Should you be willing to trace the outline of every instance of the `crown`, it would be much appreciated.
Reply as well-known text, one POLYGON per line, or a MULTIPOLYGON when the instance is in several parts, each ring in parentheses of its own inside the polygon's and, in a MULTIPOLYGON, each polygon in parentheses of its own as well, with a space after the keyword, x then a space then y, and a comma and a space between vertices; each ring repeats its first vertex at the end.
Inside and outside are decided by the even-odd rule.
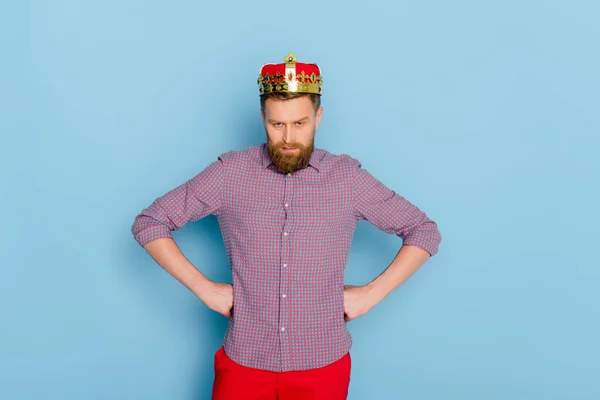
POLYGON ((257 81, 260 95, 278 92, 309 93, 321 95, 323 81, 319 66, 317 64, 303 63, 298 62, 294 54, 290 52, 284 59, 284 63, 263 65, 260 71, 259 76, 257 81))

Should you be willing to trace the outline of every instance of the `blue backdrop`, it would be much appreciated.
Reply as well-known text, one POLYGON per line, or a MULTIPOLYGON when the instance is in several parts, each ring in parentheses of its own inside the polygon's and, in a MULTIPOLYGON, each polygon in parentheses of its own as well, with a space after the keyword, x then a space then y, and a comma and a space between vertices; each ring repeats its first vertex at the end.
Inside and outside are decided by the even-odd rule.
MULTIPOLYGON (((222 152, 261 143, 265 136, 260 120, 256 81, 261 64, 281 61, 290 50, 302 61, 320 63, 324 74, 324 117, 316 138, 316 146, 357 157, 372 174, 420 207, 439 224, 443 237, 440 253, 372 311, 349 324, 354 339, 351 399, 471 400, 492 399, 600 399, 599 303, 600 175, 600 73, 598 1, 425 1, 311 2, 87 1, 4 1, 0 6, 0 108, 2 208, 0 303, 0 398, 9 400, 208 399, 212 382, 212 362, 225 330, 226 320, 209 309, 158 266, 132 238, 130 228, 136 214, 154 199, 200 171, 222 152)), ((402 242, 362 221, 358 226, 346 274, 347 284, 364 284, 376 276, 391 262, 402 242)), ((176 231, 175 239, 192 262, 213 280, 231 280, 217 220, 209 217, 176 231)))

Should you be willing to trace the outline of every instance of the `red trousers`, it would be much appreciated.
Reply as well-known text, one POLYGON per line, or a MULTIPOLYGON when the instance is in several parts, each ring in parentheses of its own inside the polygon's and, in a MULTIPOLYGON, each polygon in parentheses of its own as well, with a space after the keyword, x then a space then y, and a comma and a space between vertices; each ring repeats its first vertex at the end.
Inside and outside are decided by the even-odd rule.
POLYGON ((212 400, 346 400, 350 381, 351 360, 349 352, 340 359, 324 367, 301 371, 278 372, 266 371, 247 367, 237 364, 227 356, 221 346, 215 355, 214 364, 215 376, 212 395, 212 400))

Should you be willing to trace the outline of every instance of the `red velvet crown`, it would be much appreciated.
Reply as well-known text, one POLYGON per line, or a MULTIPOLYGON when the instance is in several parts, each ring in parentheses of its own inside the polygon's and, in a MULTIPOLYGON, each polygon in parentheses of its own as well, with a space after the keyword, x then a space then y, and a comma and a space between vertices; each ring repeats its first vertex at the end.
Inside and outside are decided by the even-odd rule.
POLYGON ((296 57, 290 52, 285 58, 285 62, 277 64, 265 64, 261 69, 258 79, 259 95, 277 92, 312 93, 322 95, 322 83, 323 81, 319 66, 316 64, 302 63, 296 62, 296 57))

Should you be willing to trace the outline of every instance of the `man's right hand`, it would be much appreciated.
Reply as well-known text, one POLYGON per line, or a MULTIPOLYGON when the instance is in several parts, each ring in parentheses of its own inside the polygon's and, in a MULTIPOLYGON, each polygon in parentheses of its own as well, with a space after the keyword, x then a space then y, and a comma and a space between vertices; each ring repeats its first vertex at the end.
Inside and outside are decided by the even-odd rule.
POLYGON ((198 296, 203 303, 211 309, 223 315, 228 318, 230 318, 233 305, 233 288, 232 284, 211 282, 200 292, 198 296))
POLYGON ((158 264, 200 298, 201 301, 211 309, 229 318, 231 316, 233 304, 233 286, 230 284, 212 282, 190 263, 190 262, 183 254, 172 238, 168 237, 150 241, 144 246, 158 264))

